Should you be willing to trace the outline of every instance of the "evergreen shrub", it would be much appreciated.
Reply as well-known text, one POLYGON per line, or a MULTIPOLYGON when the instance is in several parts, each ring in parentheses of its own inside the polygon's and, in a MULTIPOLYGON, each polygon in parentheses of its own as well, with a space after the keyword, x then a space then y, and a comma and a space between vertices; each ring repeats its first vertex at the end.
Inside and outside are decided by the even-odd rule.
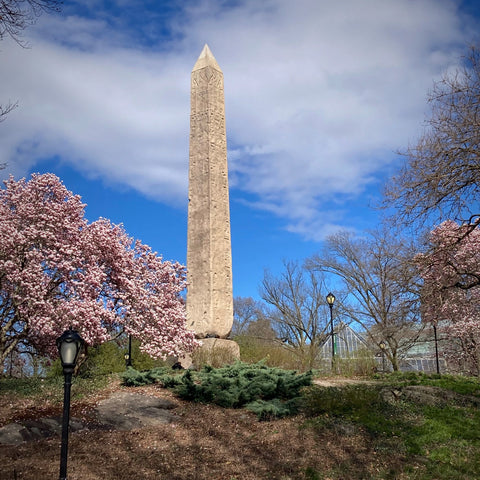
POLYGON ((138 386, 157 383, 166 388, 171 388, 181 399, 202 403, 212 403, 227 408, 239 408, 246 407, 257 414, 260 419, 264 419, 295 414, 298 409, 299 398, 303 387, 311 385, 312 381, 312 372, 298 374, 294 371, 289 371, 276 368, 271 368, 262 363, 251 365, 240 362, 220 368, 205 366, 199 373, 188 370, 181 375, 175 375, 170 368, 159 368, 144 372, 140 372, 131 368, 121 375, 123 384, 127 386, 138 386))
POLYGON ((298 413, 299 407, 299 399, 298 398, 291 399, 287 401, 283 401, 277 398, 267 401, 261 399, 248 403, 245 407, 246 409, 255 413, 260 420, 270 420, 276 418, 281 418, 298 413))
POLYGON ((140 386, 154 384, 159 384, 166 388, 172 388, 181 382, 180 376, 172 373, 173 371, 168 367, 159 367, 146 371, 139 371, 131 367, 130 367, 120 375, 121 380, 123 385, 128 386, 140 386))
POLYGON ((216 369, 208 367, 194 374, 190 370, 184 374, 179 385, 174 388, 175 393, 180 397, 187 400, 204 403, 213 403, 226 408, 239 408, 250 405, 250 410, 254 411, 261 419, 274 416, 283 416, 296 412, 296 402, 291 401, 300 397, 300 391, 303 387, 311 385, 312 379, 311 371, 304 374, 298 374, 294 371, 289 371, 268 367, 261 363, 250 365, 241 362, 237 362, 232 365, 216 369))

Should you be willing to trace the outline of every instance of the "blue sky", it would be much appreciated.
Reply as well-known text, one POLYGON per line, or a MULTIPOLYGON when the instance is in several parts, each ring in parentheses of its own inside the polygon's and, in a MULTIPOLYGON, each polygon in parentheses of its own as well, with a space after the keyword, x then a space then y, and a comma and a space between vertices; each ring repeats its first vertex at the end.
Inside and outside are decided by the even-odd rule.
POLYGON ((19 101, 19 106, 0 126, 0 161, 9 163, 0 175, 20 178, 34 172, 54 172, 87 204, 86 215, 89 220, 105 217, 124 225, 127 232, 150 246, 169 260, 186 261, 189 104, 190 72, 205 43, 209 45, 224 73, 229 156, 234 296, 256 296, 265 269, 281 272, 283 260, 301 260, 319 250, 325 237, 343 227, 359 232, 377 225, 379 214, 369 208, 378 201, 383 183, 403 162, 395 152, 408 146, 420 135, 428 108, 425 98, 435 79, 455 68, 468 43, 478 42, 480 10, 476 3, 450 0, 283 0, 179 1, 89 0, 80 2, 65 1, 61 13, 41 16, 36 24, 24 33, 31 48, 23 49, 8 39, 0 43, 1 87, 0 102, 19 101))

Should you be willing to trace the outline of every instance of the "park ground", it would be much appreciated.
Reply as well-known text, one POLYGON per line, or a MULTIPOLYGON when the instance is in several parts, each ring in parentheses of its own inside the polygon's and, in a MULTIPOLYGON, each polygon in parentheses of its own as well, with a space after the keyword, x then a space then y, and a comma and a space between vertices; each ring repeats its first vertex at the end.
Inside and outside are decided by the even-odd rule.
MULTIPOLYGON (((124 388, 116 379, 94 392, 72 402, 72 416, 82 419, 88 427, 70 434, 68 468, 68 480, 154 480, 251 480, 274 479, 282 480, 319 479, 429 479, 442 478, 474 479, 479 465, 473 466, 480 451, 478 430, 471 438, 452 444, 452 451, 461 453, 465 458, 453 458, 447 454, 432 457, 433 453, 449 447, 451 438, 429 440, 429 447, 419 443, 417 450, 413 452, 411 439, 406 439, 404 427, 392 428, 400 419, 385 424, 385 432, 374 432, 351 417, 334 416, 326 413, 314 418, 302 416, 260 422, 252 412, 189 402, 178 399, 169 391, 154 385, 132 388, 135 392, 169 399, 175 402, 175 421, 169 424, 130 431, 107 430, 96 425, 94 413, 97 402, 124 388)), ((51 437, 14 446, 0 445, 1 468, 0 480, 39 480, 57 478, 59 467, 60 437, 51 437)), ((48 395, 19 396, 0 391, 0 426, 25 419, 61 415, 62 407, 58 394, 50 400, 48 395)), ((401 408, 403 423, 407 417, 417 429, 426 421, 412 405, 412 410, 406 402, 401 408)), ((471 416, 472 428, 479 427, 479 415, 470 409, 460 411, 462 416, 471 416)), ((341 391, 342 381, 324 381, 323 388, 335 387, 335 392, 341 391)), ((454 405, 448 408, 461 408, 454 405)))

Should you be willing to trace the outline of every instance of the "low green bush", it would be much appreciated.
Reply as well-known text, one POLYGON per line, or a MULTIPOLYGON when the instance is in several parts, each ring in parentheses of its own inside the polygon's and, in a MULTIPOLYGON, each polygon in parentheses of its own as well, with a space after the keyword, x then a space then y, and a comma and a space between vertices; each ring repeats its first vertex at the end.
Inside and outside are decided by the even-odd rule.
POLYGON ((256 414, 259 420, 269 420, 277 418, 281 418, 297 414, 299 409, 299 397, 284 401, 277 398, 272 399, 267 401, 259 399, 245 405, 246 409, 256 414))
POLYGON ((300 375, 293 371, 271 368, 262 363, 251 365, 240 362, 219 368, 207 366, 198 372, 187 370, 181 375, 174 375, 171 369, 161 368, 144 372, 140 372, 131 368, 121 375, 123 384, 127 386, 137 386, 155 383, 161 384, 164 388, 171 388, 180 398, 194 402, 211 403, 227 408, 242 408, 249 404, 249 409, 254 412, 262 419, 290 415, 297 412, 298 399, 302 388, 312 384, 312 376, 311 371, 300 375))
POLYGON ((188 370, 182 378, 182 383, 175 388, 175 392, 181 397, 194 401, 212 403, 228 407, 238 408, 258 399, 269 400, 276 398, 286 400, 299 396, 301 388, 311 384, 312 376, 310 372, 303 374, 298 374, 294 371, 290 371, 268 367, 262 363, 251 365, 239 362, 235 364, 217 369, 206 368, 194 375, 188 370))
POLYGON ((139 371, 131 367, 130 367, 125 371, 120 374, 120 377, 123 385, 133 387, 154 384, 158 383, 166 388, 172 388, 181 382, 179 375, 174 375, 170 367, 159 367, 144 371, 139 371))
POLYGON ((125 368, 124 351, 114 342, 107 342, 97 346, 88 348, 86 362, 80 366, 79 374, 83 377, 92 378, 101 375, 105 375, 122 372, 125 368))

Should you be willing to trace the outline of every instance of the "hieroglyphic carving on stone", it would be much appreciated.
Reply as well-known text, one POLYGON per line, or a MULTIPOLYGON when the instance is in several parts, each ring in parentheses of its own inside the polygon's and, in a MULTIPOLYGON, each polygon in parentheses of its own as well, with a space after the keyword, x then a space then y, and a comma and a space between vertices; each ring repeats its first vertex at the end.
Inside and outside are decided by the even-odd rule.
POLYGON ((225 338, 230 332, 233 322, 233 304, 228 176, 223 82, 223 74, 208 46, 205 46, 192 71, 191 86, 190 152, 187 265, 187 325, 195 331, 197 337, 215 336, 225 338))

